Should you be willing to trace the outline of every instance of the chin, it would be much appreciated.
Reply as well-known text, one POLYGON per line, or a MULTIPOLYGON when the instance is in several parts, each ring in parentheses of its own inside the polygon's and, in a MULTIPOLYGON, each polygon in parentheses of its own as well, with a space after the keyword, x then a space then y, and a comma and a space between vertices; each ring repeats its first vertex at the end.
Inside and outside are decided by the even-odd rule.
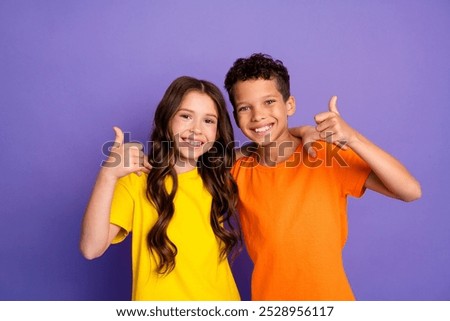
POLYGON ((268 146, 274 143, 271 139, 271 135, 269 133, 268 135, 255 137, 256 136, 247 136, 250 140, 258 144, 258 146, 259 146, 263 147, 268 146))

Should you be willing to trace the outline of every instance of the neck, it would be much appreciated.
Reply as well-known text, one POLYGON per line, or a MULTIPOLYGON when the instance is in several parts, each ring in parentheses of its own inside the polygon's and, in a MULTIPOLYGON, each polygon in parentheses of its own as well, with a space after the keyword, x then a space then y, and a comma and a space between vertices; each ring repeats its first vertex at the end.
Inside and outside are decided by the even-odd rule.
POLYGON ((267 166, 274 166, 278 163, 282 162, 286 160, 294 153, 301 141, 300 139, 296 137, 289 134, 289 136, 281 141, 276 141, 263 145, 259 145, 257 152, 259 156, 259 160, 260 164, 267 166))
POLYGON ((177 174, 181 174, 192 170, 196 168, 196 166, 197 165, 193 164, 193 160, 188 160, 184 161, 179 159, 174 166, 174 168, 177 174))

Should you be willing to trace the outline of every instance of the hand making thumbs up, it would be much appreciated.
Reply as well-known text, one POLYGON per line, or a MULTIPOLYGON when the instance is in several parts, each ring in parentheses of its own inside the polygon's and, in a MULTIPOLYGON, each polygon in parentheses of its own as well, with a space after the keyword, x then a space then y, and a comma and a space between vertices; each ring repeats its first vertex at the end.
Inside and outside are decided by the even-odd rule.
POLYGON ((102 166, 107 174, 117 179, 132 173, 139 175, 143 172, 148 172, 149 165, 143 152, 143 148, 142 144, 136 143, 124 143, 124 132, 118 127, 113 127, 115 134, 114 142, 110 150, 110 153, 107 160, 103 162, 102 166))
POLYGON ((317 124, 316 129, 319 133, 320 138, 330 143, 334 143, 341 147, 345 149, 345 145, 350 145, 356 136, 356 131, 345 122, 340 115, 337 108, 337 96, 332 96, 329 102, 328 111, 326 112, 320 113, 315 116, 315 120, 317 124))

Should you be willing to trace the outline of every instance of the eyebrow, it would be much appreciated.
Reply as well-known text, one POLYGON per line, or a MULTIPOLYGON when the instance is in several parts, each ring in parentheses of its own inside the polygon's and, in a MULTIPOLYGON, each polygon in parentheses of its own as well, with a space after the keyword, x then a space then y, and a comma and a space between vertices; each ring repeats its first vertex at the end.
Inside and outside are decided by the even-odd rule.
POLYGON ((273 98, 277 98, 277 94, 268 94, 268 95, 261 97, 264 99, 273 98))
MULTIPOLYGON (((266 95, 261 97, 261 100, 265 100, 271 98, 280 98, 275 94, 268 94, 266 95)), ((235 104, 236 106, 241 105, 248 105, 249 103, 245 101, 236 101, 235 104)))
MULTIPOLYGON (((183 108, 181 108, 177 111, 180 112, 178 111, 183 111, 187 112, 196 113, 194 109, 190 109, 185 107, 183 108)), ((217 119, 218 119, 218 116, 216 114, 212 114, 208 113, 207 115, 206 113, 206 116, 213 117, 217 119)))

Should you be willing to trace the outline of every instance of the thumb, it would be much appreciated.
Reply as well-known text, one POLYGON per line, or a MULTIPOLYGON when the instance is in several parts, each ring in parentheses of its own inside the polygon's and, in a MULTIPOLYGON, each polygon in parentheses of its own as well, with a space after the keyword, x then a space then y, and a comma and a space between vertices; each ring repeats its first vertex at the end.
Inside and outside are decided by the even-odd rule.
POLYGON ((332 96, 329 102, 329 111, 334 113, 338 115, 340 115, 339 111, 338 113, 337 104, 337 96, 332 96))
POLYGON ((115 138, 114 145, 117 147, 121 147, 119 146, 123 145, 124 139, 124 135, 122 130, 118 127, 113 127, 113 129, 115 133, 115 138))

